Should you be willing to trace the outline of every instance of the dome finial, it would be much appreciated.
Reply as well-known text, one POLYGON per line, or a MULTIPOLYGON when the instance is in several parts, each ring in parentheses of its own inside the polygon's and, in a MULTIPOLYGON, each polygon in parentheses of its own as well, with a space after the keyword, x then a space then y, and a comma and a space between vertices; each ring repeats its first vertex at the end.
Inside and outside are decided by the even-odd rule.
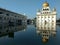
POLYGON ((43 4, 43 7, 49 7, 49 4, 46 0, 43 4))
POLYGON ((54 6, 53 11, 56 11, 56 8, 54 6))

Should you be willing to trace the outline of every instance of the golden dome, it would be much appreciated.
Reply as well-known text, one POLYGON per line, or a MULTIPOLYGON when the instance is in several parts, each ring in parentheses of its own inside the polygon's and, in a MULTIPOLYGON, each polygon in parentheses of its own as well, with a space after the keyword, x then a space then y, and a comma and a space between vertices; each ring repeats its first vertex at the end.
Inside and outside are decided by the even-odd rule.
POLYGON ((49 5, 46 1, 44 4, 43 2, 43 7, 48 7, 49 5))

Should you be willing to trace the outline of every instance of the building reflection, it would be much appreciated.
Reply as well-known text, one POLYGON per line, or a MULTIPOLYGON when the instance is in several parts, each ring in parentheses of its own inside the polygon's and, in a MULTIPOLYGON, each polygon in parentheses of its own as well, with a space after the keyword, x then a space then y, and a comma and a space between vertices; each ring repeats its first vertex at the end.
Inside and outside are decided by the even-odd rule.
POLYGON ((41 35, 42 39, 42 42, 48 42, 48 41, 50 37, 50 36, 55 37, 56 37, 56 23, 42 23, 44 24, 37 25, 36 29, 37 27, 37 32, 36 30, 37 34, 41 35))
POLYGON ((14 38, 14 32, 21 31, 25 31, 25 30, 27 26, 26 24, 22 25, 17 25, 11 26, 13 25, 9 26, 5 24, 0 24, 0 37, 7 36, 7 34, 9 38, 14 38))

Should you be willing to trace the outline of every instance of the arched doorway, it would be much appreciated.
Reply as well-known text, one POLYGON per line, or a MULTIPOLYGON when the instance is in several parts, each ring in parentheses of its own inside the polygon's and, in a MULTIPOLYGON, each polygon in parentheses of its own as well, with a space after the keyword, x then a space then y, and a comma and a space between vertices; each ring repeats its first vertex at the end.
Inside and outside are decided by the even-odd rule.
POLYGON ((47 23, 46 19, 45 21, 45 25, 47 23))

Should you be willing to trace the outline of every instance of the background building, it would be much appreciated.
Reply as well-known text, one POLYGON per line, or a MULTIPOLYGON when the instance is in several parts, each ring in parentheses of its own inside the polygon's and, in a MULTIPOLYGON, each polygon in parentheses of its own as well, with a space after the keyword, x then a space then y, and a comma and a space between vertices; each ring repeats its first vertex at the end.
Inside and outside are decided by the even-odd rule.
POLYGON ((0 8, 0 25, 2 23, 8 25, 20 25, 24 24, 22 25, 27 24, 27 17, 21 14, 20 14, 13 12, 10 11, 2 8, 0 8))

